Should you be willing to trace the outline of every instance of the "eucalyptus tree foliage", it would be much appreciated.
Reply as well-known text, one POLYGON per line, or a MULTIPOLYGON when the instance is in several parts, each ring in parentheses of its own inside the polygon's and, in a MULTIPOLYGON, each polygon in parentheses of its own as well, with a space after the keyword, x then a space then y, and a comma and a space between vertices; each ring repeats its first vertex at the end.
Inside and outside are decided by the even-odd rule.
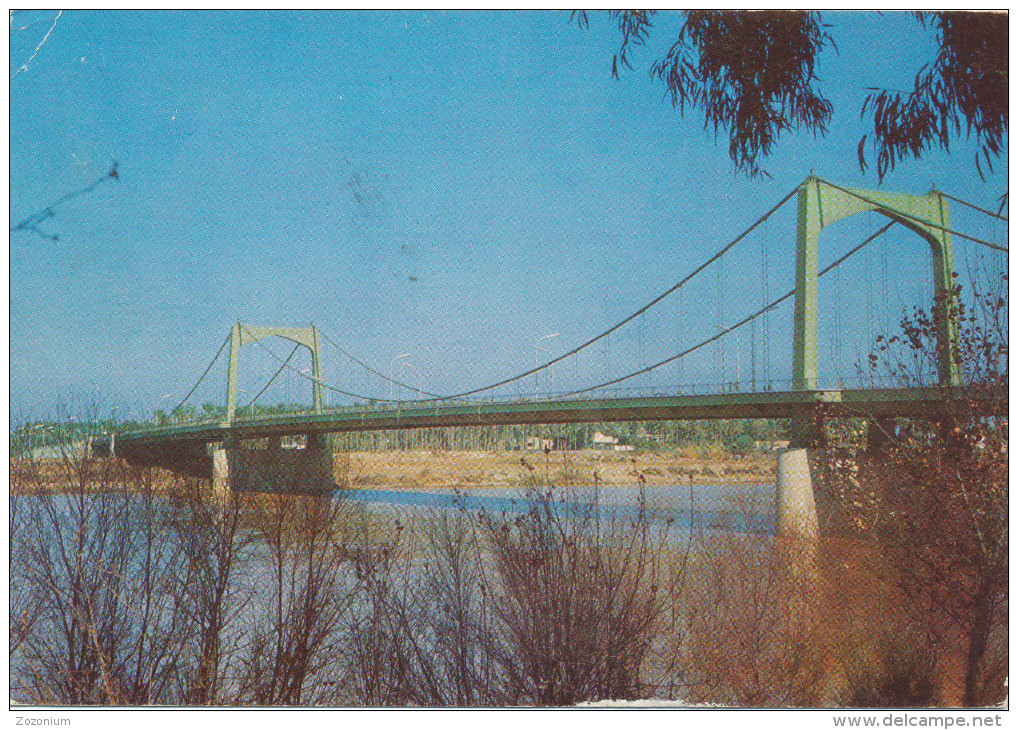
MULTIPOLYGON (((705 127, 728 134, 730 156, 737 170, 751 177, 768 175, 761 165, 783 133, 801 130, 824 136, 835 110, 823 93, 816 69, 821 52, 838 47, 820 12, 711 10, 686 11, 677 38, 664 57, 653 61, 649 76, 664 83, 673 105, 684 114, 687 108, 703 111, 705 127)), ((859 140, 858 152, 860 168, 867 170, 867 149, 875 153, 877 173, 881 180, 897 163, 938 149, 949 150, 952 141, 972 135, 979 145, 975 163, 981 177, 1006 148, 1008 117, 1008 18, 1007 13, 977 12, 914 13, 922 27, 936 34, 937 56, 918 69, 912 92, 869 87, 860 116, 872 121, 873 129, 859 140)), ((643 46, 654 30, 655 11, 607 11, 622 33, 622 43, 612 62, 612 75, 618 77, 620 67, 630 69, 633 46, 643 46)), ((588 15, 581 12, 573 15, 582 28, 589 24, 588 15)))

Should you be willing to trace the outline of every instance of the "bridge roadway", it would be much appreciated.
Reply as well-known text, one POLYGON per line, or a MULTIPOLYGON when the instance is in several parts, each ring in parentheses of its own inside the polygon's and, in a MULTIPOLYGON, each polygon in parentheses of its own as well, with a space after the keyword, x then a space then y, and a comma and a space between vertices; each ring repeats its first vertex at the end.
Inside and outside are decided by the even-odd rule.
POLYGON ((815 413, 827 418, 852 417, 917 417, 935 419, 955 413, 971 412, 974 400, 983 413, 1007 413, 1007 394, 1005 389, 975 390, 971 388, 930 387, 926 388, 876 388, 658 396, 600 399, 530 400, 474 402, 410 402, 380 406, 347 407, 323 412, 237 418, 232 423, 208 422, 144 429, 93 442, 93 454, 109 456, 112 447, 115 454, 135 463, 166 466, 199 474, 207 473, 207 466, 198 467, 196 462, 204 462, 208 444, 293 435, 317 435, 330 433, 441 427, 717 419, 793 418, 815 413))

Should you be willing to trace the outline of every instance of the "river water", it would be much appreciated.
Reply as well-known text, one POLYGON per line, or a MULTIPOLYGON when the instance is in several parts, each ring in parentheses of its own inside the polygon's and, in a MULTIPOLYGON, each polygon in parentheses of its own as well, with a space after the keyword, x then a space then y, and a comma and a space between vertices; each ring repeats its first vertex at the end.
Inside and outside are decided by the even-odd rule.
MULTIPOLYGON (((758 532, 772 532, 775 519, 775 485, 771 483, 741 483, 737 484, 716 484, 641 486, 613 486, 596 490, 592 487, 555 487, 544 492, 559 509, 591 506, 603 516, 636 517, 642 508, 651 520, 667 522, 679 531, 700 528, 758 532)), ((521 488, 448 488, 420 490, 353 489, 337 492, 337 498, 355 501, 373 510, 412 515, 424 514, 437 509, 461 509, 499 514, 523 514, 539 504, 538 495, 532 490, 521 488)))

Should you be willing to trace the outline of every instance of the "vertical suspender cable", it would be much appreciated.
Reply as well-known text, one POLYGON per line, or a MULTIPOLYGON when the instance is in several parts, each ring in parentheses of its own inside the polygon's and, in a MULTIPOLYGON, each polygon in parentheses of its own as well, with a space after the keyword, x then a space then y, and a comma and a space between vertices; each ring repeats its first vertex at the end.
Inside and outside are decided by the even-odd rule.
POLYGON ((836 271, 834 278, 835 315, 834 322, 834 357, 836 374, 840 382, 844 373, 843 369, 842 349, 841 345, 842 313, 841 278, 840 271, 836 271))
MULTIPOLYGON (((872 258, 871 251, 868 247, 864 252, 865 274, 865 305, 866 327, 866 339, 867 347, 871 345, 874 337, 873 328, 872 303, 872 258)), ((872 234, 872 211, 867 211, 866 216, 867 237, 872 234)))
MULTIPOLYGON (((723 291, 723 278, 724 266, 723 259, 719 259, 717 263, 716 288, 716 295, 715 299, 716 305, 715 321, 712 325, 718 324, 723 321, 723 307, 722 303, 723 291)), ((725 367, 725 362, 722 343, 720 339, 715 342, 715 377, 717 377, 718 369, 720 362, 720 383, 723 391, 726 378, 725 367)))
POLYGON ((605 370, 609 377, 612 378, 611 354, 610 350, 611 334, 604 338, 604 362, 605 370))
POLYGON ((219 349, 214 357, 193 387, 179 404, 177 408, 182 407, 199 386, 213 366, 217 362, 220 355, 221 355, 227 344, 229 344, 231 339, 228 335, 227 337, 219 349))
POLYGON ((881 266, 881 284, 882 288, 881 303, 881 310, 886 319, 888 312, 887 306, 888 294, 888 259, 889 248, 886 234, 881 237, 877 251, 881 266))
MULTIPOLYGON (((681 350, 681 319, 684 315, 683 302, 683 293, 681 288, 678 293, 678 299, 676 311, 676 351, 681 350)), ((677 391, 681 393, 683 385, 683 360, 680 359, 677 363, 676 372, 677 391)))
MULTIPOLYGON (((762 292, 761 305, 765 305, 770 300, 769 289, 769 272, 767 239, 765 230, 760 231, 762 281, 762 292)), ((763 380, 768 383, 765 389, 769 389, 770 373, 770 310, 765 310, 763 317, 763 380)))

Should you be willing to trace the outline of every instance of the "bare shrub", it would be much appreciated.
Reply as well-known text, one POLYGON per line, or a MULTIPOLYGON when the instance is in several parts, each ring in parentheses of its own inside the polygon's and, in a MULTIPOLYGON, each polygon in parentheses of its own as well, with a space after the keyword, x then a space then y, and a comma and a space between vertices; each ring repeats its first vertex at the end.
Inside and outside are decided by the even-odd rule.
POLYGON ((812 706, 822 703, 825 650, 819 639, 818 593, 815 578, 799 561, 800 546, 790 538, 730 531, 702 534, 694 545, 685 603, 687 639, 682 675, 694 702, 738 706, 812 706))
POLYGON ((159 588, 173 569, 163 534, 156 529, 136 530, 136 524, 153 516, 151 474, 114 460, 94 460, 86 447, 63 441, 59 459, 42 469, 30 464, 17 468, 28 479, 18 487, 29 492, 32 502, 18 540, 19 571, 38 610, 37 618, 22 637, 22 652, 17 670, 29 699, 42 703, 71 704, 104 704, 160 700, 172 668, 172 631, 167 631, 169 602, 159 588))
POLYGON ((417 588, 415 602, 418 607, 416 633, 428 637, 429 675, 435 679, 425 684, 430 693, 420 699, 431 704, 450 706, 502 706, 519 704, 527 700, 521 692, 517 667, 519 662, 507 645, 505 627, 493 602, 498 599, 491 587, 499 582, 484 534, 485 516, 470 513, 461 507, 433 514, 424 528, 426 546, 421 552, 426 561, 424 575, 417 588))
POLYGON ((929 625, 948 652, 959 646, 964 652, 962 705, 979 706, 1000 700, 1000 683, 993 678, 1005 673, 1007 668, 988 666, 990 661, 1007 663, 1006 653, 987 653, 991 638, 1006 621, 1009 541, 1008 510, 1008 280, 982 268, 971 275, 971 294, 963 300, 961 285, 936 299, 929 312, 918 308, 901 320, 901 335, 877 338, 876 349, 870 356, 870 369, 887 372, 903 386, 917 386, 930 381, 943 357, 959 371, 964 388, 951 411, 937 414, 938 422, 911 420, 899 422, 897 432, 885 434, 892 442, 884 455, 863 472, 867 490, 874 495, 873 531, 892 570, 887 575, 910 600, 910 607, 919 620, 929 625), (941 341, 939 336, 948 320, 958 327, 958 342, 941 341))
POLYGON ((407 637, 409 590, 414 574, 408 538, 409 531, 398 519, 391 531, 383 534, 366 514, 361 514, 358 540, 350 549, 359 586, 358 596, 352 605, 344 641, 345 655, 343 670, 343 683, 352 703, 370 706, 403 706, 411 703, 416 695, 416 682, 414 672, 414 647, 403 639, 407 637))
POLYGON ((636 699, 647 694, 641 673, 663 616, 674 598, 676 581, 654 558, 659 547, 642 499, 634 515, 623 515, 614 511, 604 515, 598 499, 586 504, 557 500, 552 489, 534 489, 527 496, 536 503, 528 512, 515 518, 484 515, 480 521, 491 566, 488 588, 501 639, 495 659, 514 702, 549 706, 603 699, 636 699))
POLYGON ((132 539, 132 555, 120 589, 128 612, 129 640, 117 662, 123 667, 119 680, 121 701, 126 704, 151 704, 176 701, 174 683, 179 659, 191 632, 179 610, 179 576, 183 567, 183 556, 177 548, 174 534, 168 518, 170 507, 165 498, 157 489, 156 476, 152 469, 132 469, 129 478, 130 494, 123 497, 131 505, 128 518, 132 539))
POLYGON ((566 503, 534 491, 535 509, 515 517, 456 509, 432 512, 408 524, 398 521, 385 537, 364 533, 355 559, 361 589, 350 613, 354 618, 346 635, 346 686, 355 702, 372 705, 467 706, 563 705, 591 699, 643 697, 649 688, 643 681, 647 662, 677 590, 676 571, 663 568, 655 556, 662 545, 642 507, 624 516, 601 516, 594 504, 566 503))
POLYGON ((62 495, 45 494, 39 496, 39 511, 32 516, 25 548, 27 568, 24 576, 40 591, 41 619, 24 640, 22 674, 31 698, 37 702, 59 704, 107 703, 120 701, 110 675, 112 654, 127 640, 118 590, 121 572, 129 557, 129 541, 120 525, 127 524, 120 499, 106 494, 96 500, 76 499, 62 495))
POLYGON ((986 655, 991 636, 1006 620, 1008 582, 1007 455, 985 453, 974 447, 947 449, 937 445, 925 446, 914 441, 898 447, 881 463, 874 466, 870 474, 877 484, 880 504, 875 531, 884 556, 891 566, 887 576, 907 597, 910 611, 931 626, 946 650, 960 644, 965 653, 963 705, 982 706, 999 700, 999 691, 983 684, 984 677, 1007 670, 986 665, 991 660, 1007 662, 1007 655, 986 655))
POLYGON ((437 510, 415 521, 416 533, 408 536, 398 556, 402 586, 388 592, 386 607, 392 633, 407 650, 402 660, 409 691, 408 700, 414 704, 432 706, 473 706, 502 704, 502 685, 493 667, 491 649, 495 640, 490 629, 490 611, 484 579, 484 565, 479 554, 475 520, 464 509, 437 510))
POLYGON ((251 632, 250 646, 245 659, 246 671, 237 697, 261 705, 318 703, 331 694, 336 682, 324 676, 327 669, 340 658, 335 635, 353 597, 353 586, 348 584, 344 567, 347 556, 344 545, 337 541, 346 503, 326 497, 300 497, 275 493, 260 500, 255 508, 252 519, 262 543, 265 567, 257 576, 261 590, 251 632))
POLYGON ((480 555, 475 518, 463 509, 441 510, 407 523, 398 518, 386 535, 365 528, 354 557, 360 589, 351 614, 355 617, 345 638, 347 665, 346 684, 355 702, 370 705, 485 706, 510 704, 505 679, 496 669, 499 638, 493 634, 485 565, 480 555))
POLYGON ((240 572, 250 555, 250 541, 242 532, 243 504, 234 492, 221 501, 213 497, 207 484, 195 481, 179 481, 171 499, 175 511, 171 519, 175 535, 175 543, 183 562, 175 592, 180 619, 186 627, 187 639, 176 673, 178 701, 190 705, 211 705, 232 702, 236 687, 230 681, 240 673, 238 651, 243 638, 236 627, 253 594, 242 585, 240 572))
POLYGON ((856 707, 929 707, 937 704, 939 689, 938 663, 939 659, 937 648, 929 639, 913 628, 901 630, 884 630, 875 634, 866 645, 859 647, 847 663, 845 671, 848 686, 844 705, 856 707))
POLYGON ((39 461, 27 451, 22 451, 11 459, 9 510, 9 656, 12 666, 16 665, 15 656, 20 660, 20 649, 33 630, 43 609, 43 596, 37 584, 30 579, 33 569, 26 541, 28 537, 28 514, 32 507, 26 501, 31 500, 39 480, 39 461))

